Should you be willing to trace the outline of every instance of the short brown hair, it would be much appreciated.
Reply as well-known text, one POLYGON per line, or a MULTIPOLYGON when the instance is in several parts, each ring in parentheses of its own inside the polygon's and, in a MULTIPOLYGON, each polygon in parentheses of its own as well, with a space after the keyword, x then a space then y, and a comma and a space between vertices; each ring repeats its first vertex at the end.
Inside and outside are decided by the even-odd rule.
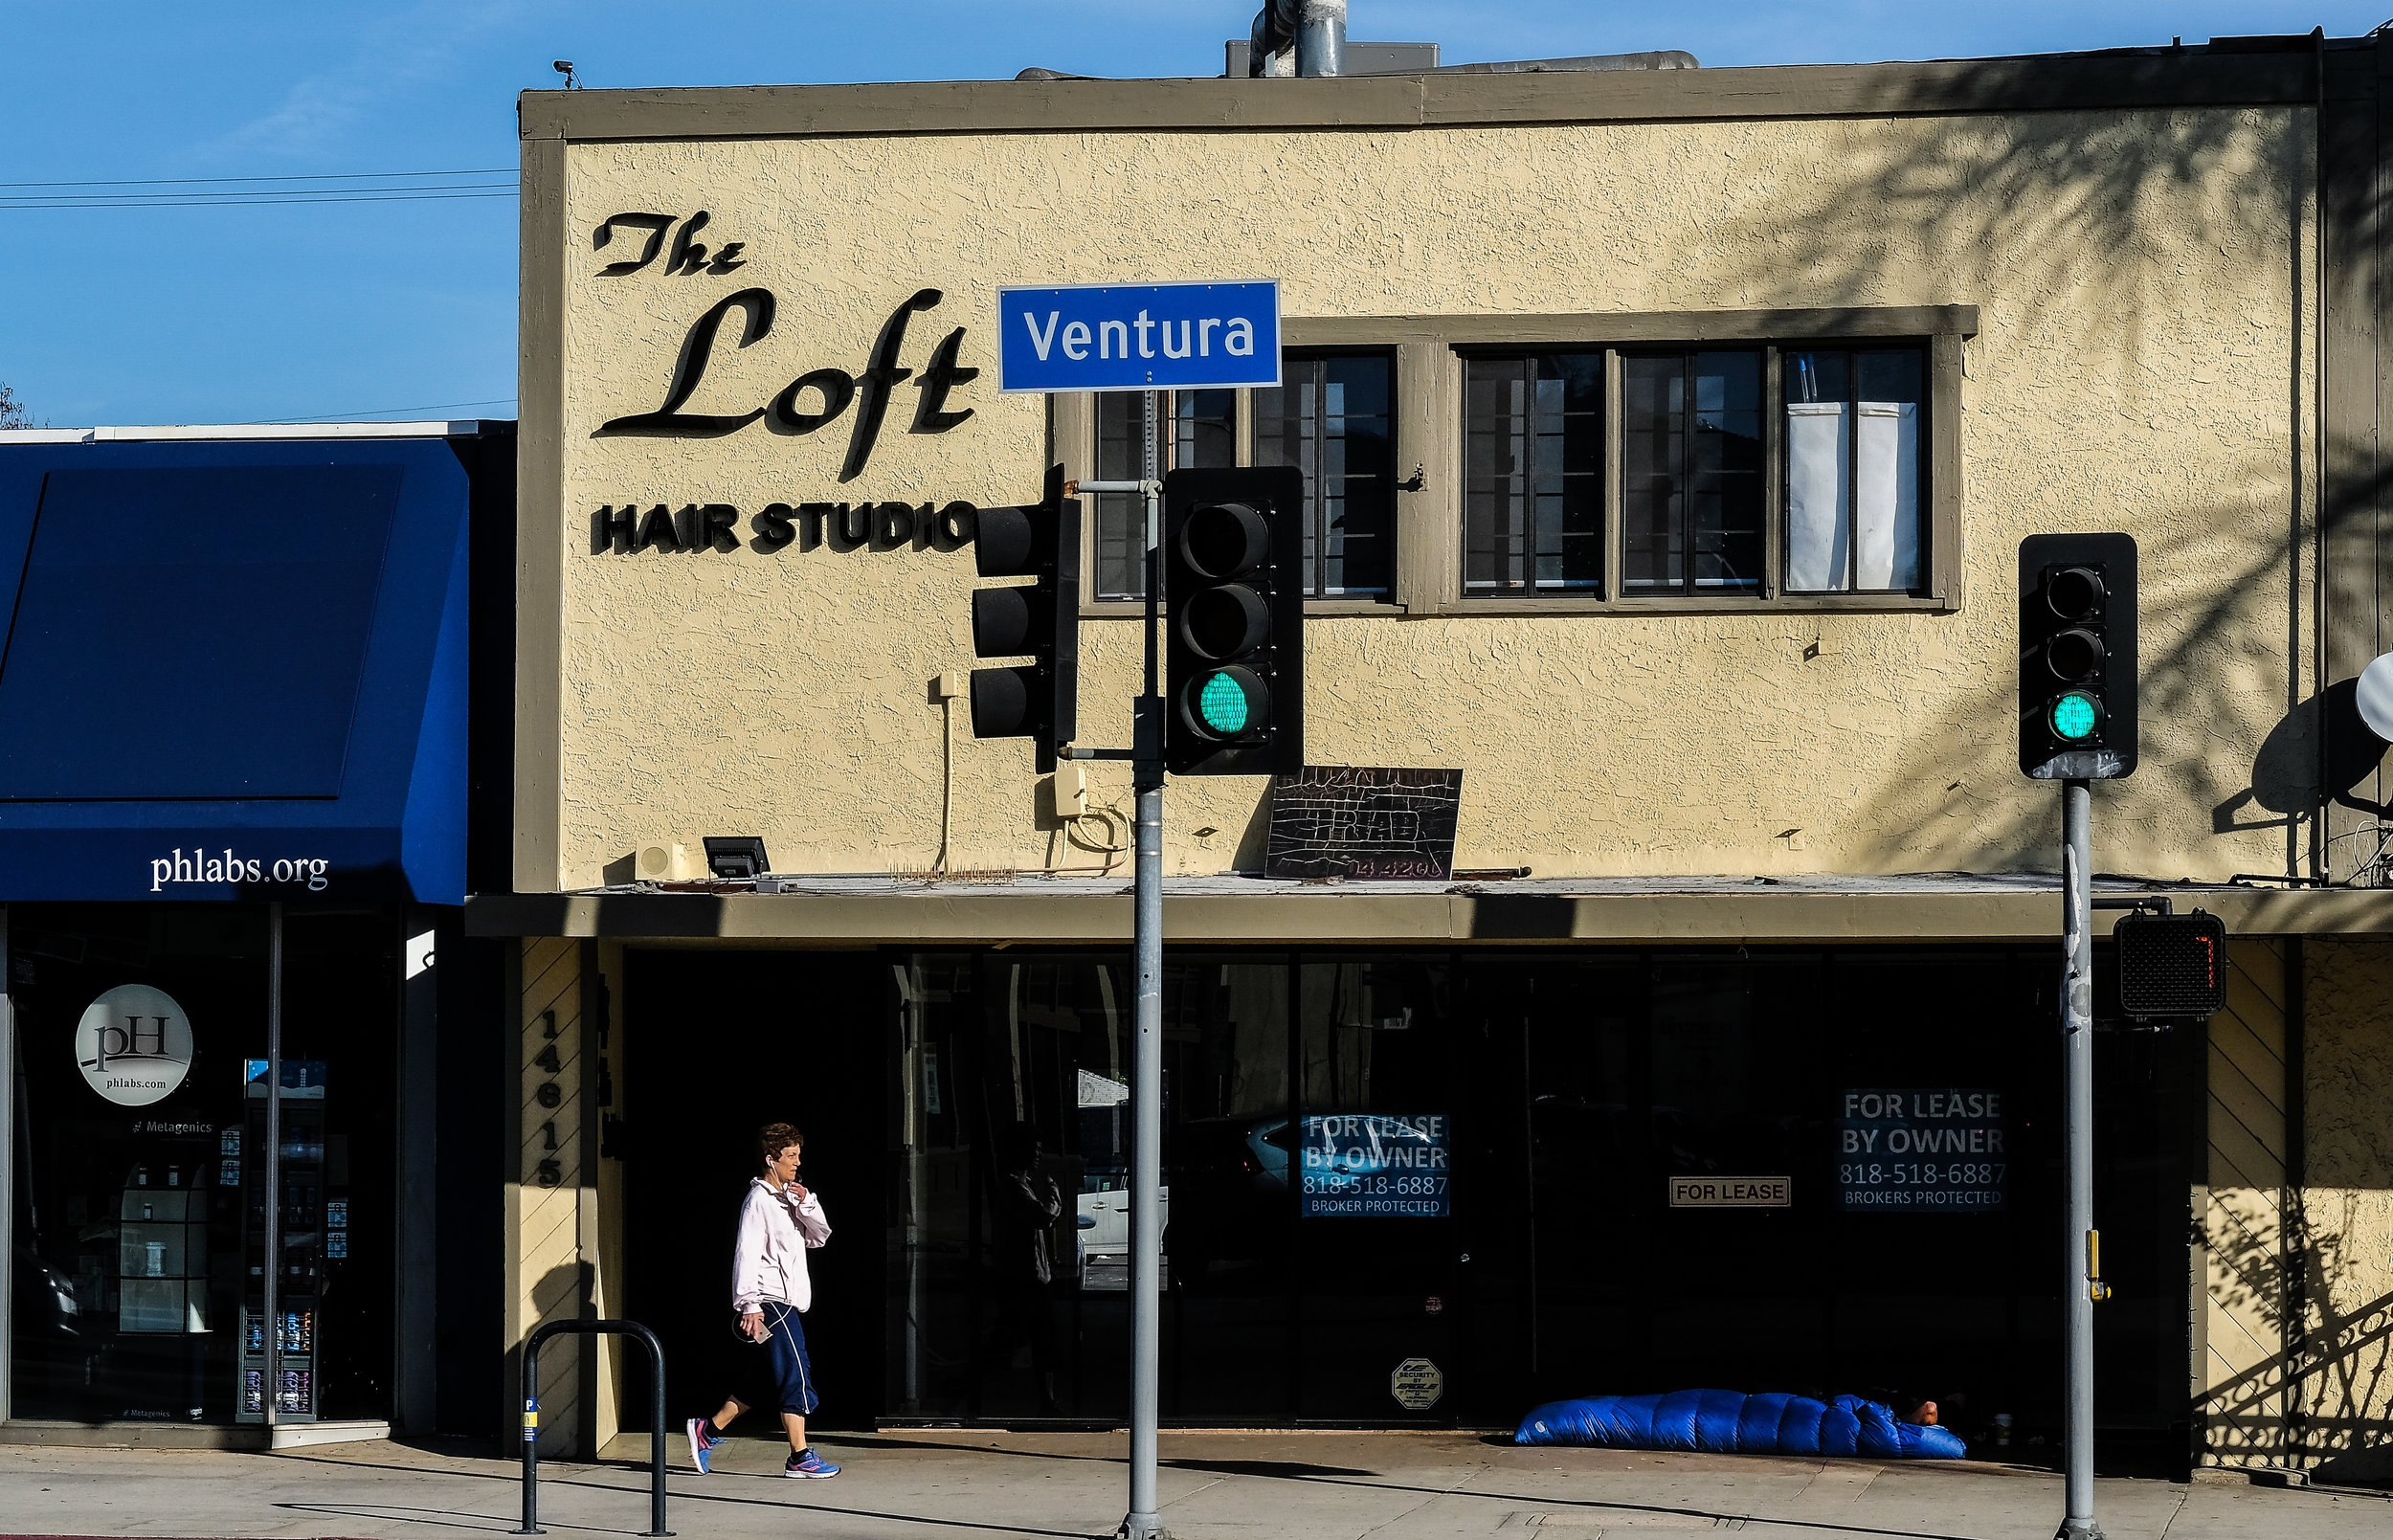
POLYGON ((758 1144, 761 1165, 769 1167, 790 1146, 803 1146, 803 1135, 791 1124, 784 1122, 774 1122, 761 1127, 758 1134, 758 1144))

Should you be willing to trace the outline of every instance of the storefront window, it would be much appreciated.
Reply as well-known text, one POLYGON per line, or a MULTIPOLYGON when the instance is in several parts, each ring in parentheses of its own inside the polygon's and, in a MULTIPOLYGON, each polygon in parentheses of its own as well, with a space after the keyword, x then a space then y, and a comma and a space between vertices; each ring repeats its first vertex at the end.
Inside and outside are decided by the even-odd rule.
MULTIPOLYGON (((258 1420, 268 1390, 264 1353, 267 924, 263 905, 11 905, 8 965, 15 1008, 12 1407, 16 1417, 94 1422, 258 1420)), ((395 1080, 398 1017, 392 915, 292 914, 285 930, 280 1339, 277 1417, 287 1421, 388 1417, 391 1366, 395 1080)))
MULTIPOLYGON (((2057 1427, 2049 1245, 2059 1216, 2049 958, 2008 949, 1753 949, 1555 953, 1173 952, 1165 968, 1163 1416, 1179 1422, 1500 1420, 1543 1398, 1705 1386, 1929 1395, 1973 1437, 2006 1413, 2025 1439, 2057 1427), (1875 1138, 1874 1163, 1845 1149, 1875 1138)), ((1127 958, 1003 950, 915 959, 906 967, 897 1072, 904 1184, 893 1225, 889 1417, 1114 1419, 1126 1412, 1132 995, 1127 958)), ((2106 1266, 2141 1290, 2113 1319, 2106 1424, 2173 1415, 2165 1366, 2183 1342, 2163 1310, 2167 1267, 2182 1263, 2180 1192, 2199 1038, 2106 1034, 2103 1082, 2135 1088, 2103 1116, 2106 1266)))

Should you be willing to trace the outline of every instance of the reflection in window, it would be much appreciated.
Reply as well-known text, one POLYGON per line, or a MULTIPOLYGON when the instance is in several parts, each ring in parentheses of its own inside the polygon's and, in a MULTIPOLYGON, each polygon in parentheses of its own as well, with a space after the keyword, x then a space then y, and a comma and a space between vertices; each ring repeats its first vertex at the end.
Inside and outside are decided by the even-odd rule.
POLYGON ((1920 433, 1925 367, 1918 347, 1893 349, 1810 349, 1788 351, 1784 365, 1787 522, 1784 581, 1790 591, 1909 591, 1920 586, 1920 433))
POLYGON ((1465 590, 1473 596, 1599 590, 1602 576, 1600 462, 1603 354, 1591 352, 1505 358, 1476 357, 1465 360, 1465 590))
POLYGON ((1296 465, 1305 472, 1307 495, 1304 553, 1307 594, 1318 597, 1375 597, 1390 591, 1394 561, 1394 490, 1392 437, 1393 358, 1382 353, 1306 357, 1290 353, 1283 364, 1284 388, 1253 392, 1255 465, 1296 465))
MULTIPOLYGON (((1227 390, 1157 392, 1156 469, 1229 467, 1235 464, 1235 392, 1227 390)), ((1135 493, 1098 493, 1085 500, 1095 527, 1095 597, 1102 600, 1138 600, 1145 596, 1144 503, 1135 493)), ((1145 475, 1142 395, 1138 391, 1098 393, 1095 480, 1138 480, 1145 475)))
POLYGON ((1757 592, 1763 565, 1765 495, 1760 351, 1741 350, 1626 356, 1622 361, 1622 502, 1625 591, 1631 594, 1757 592))

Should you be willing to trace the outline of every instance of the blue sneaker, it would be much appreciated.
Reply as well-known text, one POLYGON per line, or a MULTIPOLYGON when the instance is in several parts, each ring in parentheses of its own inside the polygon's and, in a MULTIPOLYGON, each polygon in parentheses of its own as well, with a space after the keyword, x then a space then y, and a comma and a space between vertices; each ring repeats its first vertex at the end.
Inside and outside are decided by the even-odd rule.
POLYGON ((686 1429, 694 1465, 700 1473, 710 1473, 710 1450, 719 1441, 706 1434, 707 1419, 703 1417, 687 1419, 686 1429))
POLYGON ((828 1478, 838 1475, 839 1467, 823 1461, 813 1447, 809 1447, 791 1456, 785 1464, 783 1475, 790 1478, 828 1478))

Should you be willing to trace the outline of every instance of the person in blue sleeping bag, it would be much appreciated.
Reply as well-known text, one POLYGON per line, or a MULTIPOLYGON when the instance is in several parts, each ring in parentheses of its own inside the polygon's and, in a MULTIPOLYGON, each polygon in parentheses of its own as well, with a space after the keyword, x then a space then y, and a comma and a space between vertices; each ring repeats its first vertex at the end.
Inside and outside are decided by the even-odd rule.
MULTIPOLYGON (((1785 1393, 1746 1394, 1722 1390, 1693 1390, 1644 1395, 1600 1395, 1547 1403, 1528 1413, 1514 1435, 1515 1444, 1894 1459, 1961 1459, 1967 1454, 1961 1438, 1943 1427, 1902 1419, 1888 1405, 1846 1395, 1827 1401, 1785 1393)), ((1912 1415, 1933 1419, 1934 1402, 1925 1402, 1912 1415)))

